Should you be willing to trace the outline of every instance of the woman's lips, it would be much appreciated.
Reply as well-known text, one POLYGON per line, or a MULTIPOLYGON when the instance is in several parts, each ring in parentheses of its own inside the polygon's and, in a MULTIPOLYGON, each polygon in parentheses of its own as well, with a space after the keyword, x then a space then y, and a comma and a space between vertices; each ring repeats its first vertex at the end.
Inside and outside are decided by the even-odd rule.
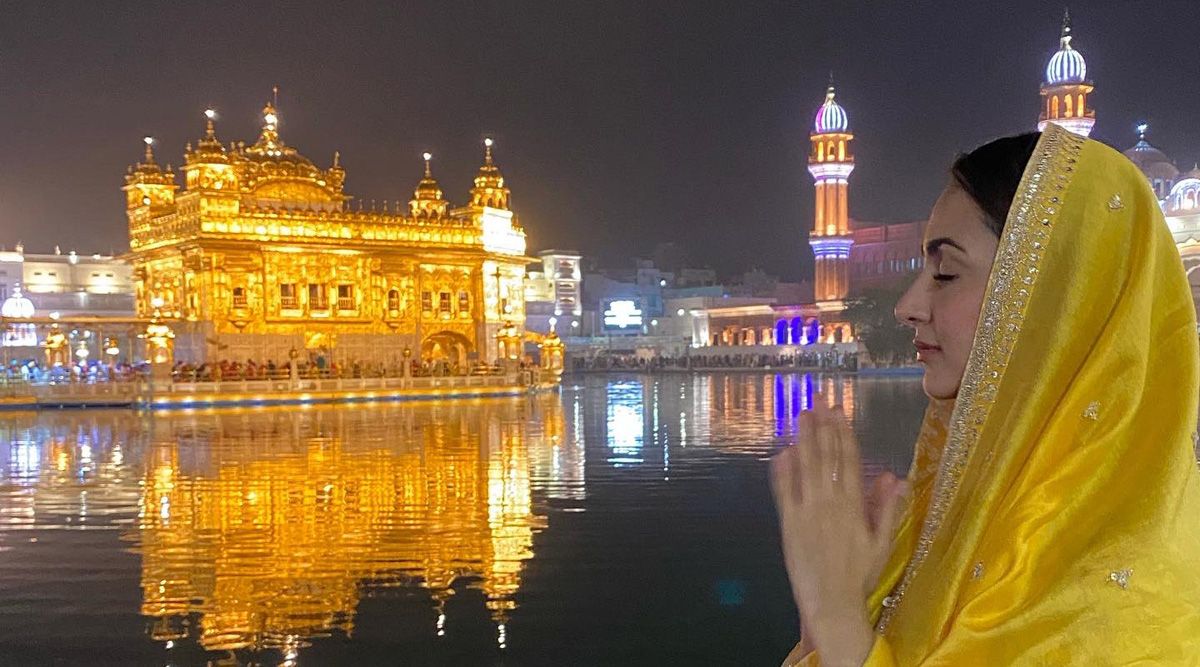
POLYGON ((941 347, 921 341, 914 340, 914 345, 917 351, 917 361, 927 361, 930 356, 941 352, 941 347))

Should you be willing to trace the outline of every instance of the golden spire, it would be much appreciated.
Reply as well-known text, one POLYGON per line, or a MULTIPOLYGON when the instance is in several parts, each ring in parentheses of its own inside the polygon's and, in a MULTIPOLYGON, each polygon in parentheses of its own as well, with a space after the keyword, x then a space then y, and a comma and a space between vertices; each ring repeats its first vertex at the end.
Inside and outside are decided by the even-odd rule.
POLYGON ((185 165, 200 163, 224 163, 228 161, 225 148, 218 139, 215 133, 215 121, 217 117, 216 111, 211 108, 206 108, 204 114, 206 123, 204 136, 197 141, 194 150, 189 142, 185 151, 185 165))
POLYGON ((448 203, 443 197, 443 193, 437 181, 432 176, 431 165, 432 155, 429 151, 422 154, 424 161, 424 176, 419 182, 414 192, 413 198, 410 202, 410 212, 415 217, 437 217, 444 216, 448 209, 448 203))
POLYGON ((471 191, 471 203, 475 206, 484 206, 502 209, 507 209, 510 192, 505 186, 504 179, 499 169, 494 163, 492 149, 495 141, 490 137, 485 137, 484 142, 485 150, 484 163, 480 168, 474 180, 474 186, 471 191))
POLYGON ((263 147, 274 148, 282 144, 281 143, 278 132, 278 116, 275 105, 269 101, 264 107, 262 111, 263 125, 257 145, 263 147))
POLYGON ((215 109, 209 108, 204 111, 206 119, 206 132, 205 137, 206 139, 215 140, 215 132, 214 121, 216 117, 215 109))
POLYGON ((150 136, 146 136, 142 139, 145 145, 144 162, 145 165, 156 165, 152 148, 154 142, 154 138, 150 136))

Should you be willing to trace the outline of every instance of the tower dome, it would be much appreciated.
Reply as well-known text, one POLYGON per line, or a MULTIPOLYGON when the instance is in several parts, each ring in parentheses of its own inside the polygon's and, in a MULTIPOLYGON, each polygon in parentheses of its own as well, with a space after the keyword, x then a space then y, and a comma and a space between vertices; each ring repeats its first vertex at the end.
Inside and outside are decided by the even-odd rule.
POLYGON ((1071 46, 1072 37, 1069 13, 1065 13, 1060 41, 1060 48, 1051 58, 1047 65, 1045 73, 1045 84, 1050 85, 1081 83, 1086 82, 1086 63, 1081 53, 1071 46))
POLYGON ((1166 154, 1148 142, 1146 136, 1150 126, 1144 122, 1137 125, 1138 141, 1133 147, 1123 152, 1143 173, 1147 177, 1156 196, 1161 200, 1167 197, 1180 177, 1180 171, 1166 154))
POLYGON ((489 137, 484 140, 485 152, 484 163, 480 168, 474 180, 474 186, 470 191, 472 206, 483 206, 500 209, 509 209, 510 190, 505 186, 505 181, 499 169, 495 164, 492 153, 493 139, 489 137))
POLYGON ((438 183, 432 175, 430 163, 433 157, 431 153, 425 152, 423 156, 425 166, 424 175, 414 191, 414 196, 410 203, 410 212, 415 217, 439 217, 445 215, 448 209, 448 203, 443 197, 443 192, 438 183))
POLYGON ((842 133, 848 131, 848 116, 845 110, 835 100, 835 90, 832 84, 827 89, 825 102, 817 109, 814 119, 813 131, 815 134, 842 133))

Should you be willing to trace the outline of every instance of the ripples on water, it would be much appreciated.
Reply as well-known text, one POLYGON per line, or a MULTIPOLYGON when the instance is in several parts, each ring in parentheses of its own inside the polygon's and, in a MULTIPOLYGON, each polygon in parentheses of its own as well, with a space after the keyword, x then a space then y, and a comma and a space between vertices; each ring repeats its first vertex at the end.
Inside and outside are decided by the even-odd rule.
POLYGON ((491 664, 776 664, 794 639, 796 618, 781 565, 764 461, 795 434, 797 418, 818 396, 844 404, 860 437, 869 470, 905 470, 924 404, 918 380, 757 374, 568 377, 561 395, 473 402, 234 410, 145 415, 128 412, 50 412, 5 415, 0 425, 0 664, 178 665, 491 664))

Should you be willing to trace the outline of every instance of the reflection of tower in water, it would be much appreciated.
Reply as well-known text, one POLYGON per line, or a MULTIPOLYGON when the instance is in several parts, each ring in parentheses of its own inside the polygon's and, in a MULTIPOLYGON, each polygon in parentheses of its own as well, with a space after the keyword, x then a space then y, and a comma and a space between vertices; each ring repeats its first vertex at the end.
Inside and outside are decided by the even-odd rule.
MULTIPOLYGON (((546 523, 532 511, 529 427, 515 402, 466 406, 388 407, 386 417, 375 410, 256 411, 159 420, 146 469, 137 535, 142 555, 143 614, 157 618, 152 634, 162 640, 192 637, 209 650, 276 648, 293 653, 310 638, 353 629, 353 616, 364 586, 418 585, 430 589, 438 619, 430 624, 441 636, 446 630, 445 603, 457 578, 466 576, 483 593, 503 646, 524 562, 532 557, 533 533, 546 523), (194 454, 201 450, 208 455, 198 462, 194 454)), ((542 414, 562 421, 561 409, 542 414)), ((548 425, 545 432, 561 431, 561 425, 548 425)))

